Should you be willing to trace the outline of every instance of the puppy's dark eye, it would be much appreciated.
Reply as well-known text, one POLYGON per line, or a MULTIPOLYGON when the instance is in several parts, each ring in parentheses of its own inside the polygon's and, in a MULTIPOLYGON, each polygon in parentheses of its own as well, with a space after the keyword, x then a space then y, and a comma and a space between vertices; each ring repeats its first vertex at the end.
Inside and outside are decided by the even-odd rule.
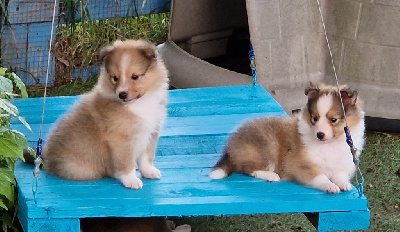
POLYGON ((318 117, 316 116, 312 116, 311 119, 312 122, 314 123, 318 121, 318 117))
POLYGON ((118 77, 114 76, 112 78, 114 82, 117 82, 118 81, 118 77))
POLYGON ((337 121, 337 119, 336 118, 332 118, 329 120, 333 123, 336 123, 337 121))
POLYGON ((137 75, 133 75, 130 77, 134 80, 138 80, 139 78, 139 76, 137 75))

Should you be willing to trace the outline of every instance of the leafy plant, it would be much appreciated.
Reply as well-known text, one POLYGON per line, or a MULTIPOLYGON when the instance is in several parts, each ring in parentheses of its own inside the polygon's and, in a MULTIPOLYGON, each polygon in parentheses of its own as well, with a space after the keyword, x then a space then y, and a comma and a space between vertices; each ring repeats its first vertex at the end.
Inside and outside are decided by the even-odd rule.
POLYGON ((15 191, 16 183, 14 174, 15 163, 18 157, 23 160, 23 149, 28 147, 27 141, 24 135, 17 131, 10 128, 12 119, 16 118, 30 130, 30 127, 23 117, 20 116, 17 107, 11 103, 13 98, 18 97, 26 98, 28 95, 24 84, 18 76, 14 73, 9 71, 5 68, 0 67, 0 212, 3 232, 9 228, 17 230, 13 222, 16 216, 16 196, 15 191))

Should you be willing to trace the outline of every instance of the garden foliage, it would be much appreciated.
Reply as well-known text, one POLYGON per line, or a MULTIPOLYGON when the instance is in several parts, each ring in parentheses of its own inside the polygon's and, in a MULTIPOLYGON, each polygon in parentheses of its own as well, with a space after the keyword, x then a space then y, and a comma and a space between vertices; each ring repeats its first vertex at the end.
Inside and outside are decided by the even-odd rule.
POLYGON ((10 128, 13 119, 18 120, 29 129, 31 129, 23 117, 20 116, 17 107, 12 102, 14 98, 19 97, 26 98, 28 95, 24 84, 18 76, 14 73, 9 71, 5 68, 0 67, 0 212, 3 231, 7 231, 9 228, 16 230, 13 222, 16 216, 16 182, 14 176, 14 171, 15 163, 18 158, 23 160, 23 149, 28 147, 27 141, 24 135, 17 131, 10 128))

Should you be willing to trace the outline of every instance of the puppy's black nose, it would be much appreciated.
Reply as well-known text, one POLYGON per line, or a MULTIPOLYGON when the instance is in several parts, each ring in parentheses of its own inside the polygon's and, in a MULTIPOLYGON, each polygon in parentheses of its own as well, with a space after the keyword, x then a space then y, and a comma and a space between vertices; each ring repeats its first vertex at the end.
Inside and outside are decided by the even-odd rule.
POLYGON ((324 138, 325 134, 322 132, 317 132, 317 138, 321 140, 324 138))
POLYGON ((127 98, 128 94, 125 92, 120 92, 118 96, 120 99, 125 100, 127 98))

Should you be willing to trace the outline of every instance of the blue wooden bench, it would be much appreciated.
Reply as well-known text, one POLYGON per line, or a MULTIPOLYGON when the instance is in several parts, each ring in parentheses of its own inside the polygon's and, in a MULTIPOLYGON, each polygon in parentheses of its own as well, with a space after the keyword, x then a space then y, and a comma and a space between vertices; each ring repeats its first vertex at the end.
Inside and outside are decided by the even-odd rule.
MULTIPOLYGON (((160 138, 155 163, 164 176, 159 180, 144 180, 143 190, 133 190, 124 188, 119 181, 108 178, 96 181, 72 182, 57 178, 42 170, 38 179, 37 190, 37 203, 34 202, 32 189, 34 181, 32 173, 33 167, 22 162, 17 163, 15 173, 18 185, 18 198, 19 206, 18 217, 25 231, 79 231, 80 224, 79 219, 90 217, 130 217, 227 215, 281 213, 310 213, 316 222, 317 229, 321 231, 334 230, 355 230, 368 228, 370 216, 365 196, 360 198, 356 189, 335 196, 289 182, 270 183, 236 173, 224 180, 210 180, 208 175, 212 167, 219 158, 224 145, 230 133, 244 121, 261 116, 281 116, 286 114, 281 106, 260 85, 250 86, 215 87, 209 88, 171 90, 168 108, 169 115, 160 138)), ((13 128, 24 132, 33 147, 38 139, 42 98, 20 100, 16 102, 21 115, 25 116, 33 129, 33 133, 29 132, 21 125, 15 122, 13 128)), ((47 97, 44 124, 44 138, 55 120, 69 108, 79 97, 47 97)))

